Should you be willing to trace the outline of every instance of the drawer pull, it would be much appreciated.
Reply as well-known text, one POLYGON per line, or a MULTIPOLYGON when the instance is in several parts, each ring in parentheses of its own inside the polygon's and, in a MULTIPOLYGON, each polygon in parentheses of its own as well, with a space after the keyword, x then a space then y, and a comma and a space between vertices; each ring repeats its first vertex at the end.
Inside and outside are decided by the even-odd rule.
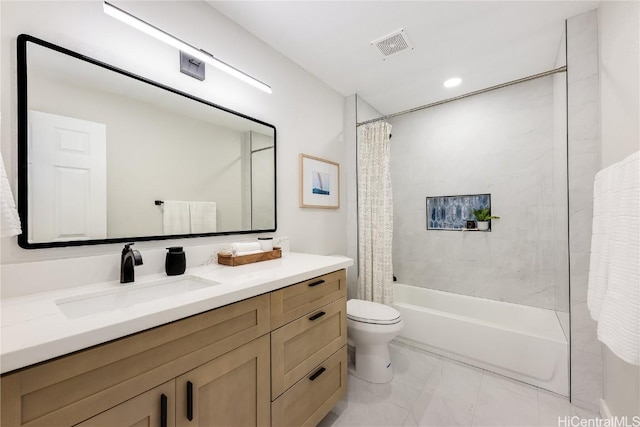
POLYGON ((165 394, 161 394, 161 407, 160 422, 160 426, 163 427, 167 427, 167 403, 168 399, 166 395, 165 394))
POLYGON ((319 368, 314 374, 312 374, 309 378, 310 381, 314 381, 316 379, 327 370, 323 367, 319 368))
POLYGON ((321 280, 308 284, 309 287, 313 287, 324 283, 326 282, 324 280, 321 280))
POLYGON ((320 312, 308 318, 311 321, 313 321, 325 315, 326 313, 323 311, 320 312))
POLYGON ((193 419, 193 383, 189 381, 187 381, 187 419, 190 421, 194 420, 193 419))

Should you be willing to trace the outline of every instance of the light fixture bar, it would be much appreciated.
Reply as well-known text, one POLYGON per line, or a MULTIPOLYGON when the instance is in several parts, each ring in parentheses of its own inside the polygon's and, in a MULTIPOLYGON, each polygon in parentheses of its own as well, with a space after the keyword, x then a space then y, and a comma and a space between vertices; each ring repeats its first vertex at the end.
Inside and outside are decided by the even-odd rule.
POLYGON ((238 69, 216 58, 207 52, 199 49, 152 25, 105 1, 104 4, 104 12, 109 15, 173 47, 207 63, 267 93, 272 93, 271 87, 238 69))

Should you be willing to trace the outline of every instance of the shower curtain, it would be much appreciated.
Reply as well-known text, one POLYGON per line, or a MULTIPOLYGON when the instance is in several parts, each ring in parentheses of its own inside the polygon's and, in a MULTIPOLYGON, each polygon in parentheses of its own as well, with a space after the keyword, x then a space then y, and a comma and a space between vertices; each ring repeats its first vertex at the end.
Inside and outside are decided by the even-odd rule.
POLYGON ((358 228, 359 250, 359 274, 356 298, 387 304, 391 304, 393 296, 392 285, 393 272, 392 267, 393 206, 390 167, 390 137, 391 125, 385 122, 379 121, 364 125, 359 129, 357 149, 358 184, 358 228))

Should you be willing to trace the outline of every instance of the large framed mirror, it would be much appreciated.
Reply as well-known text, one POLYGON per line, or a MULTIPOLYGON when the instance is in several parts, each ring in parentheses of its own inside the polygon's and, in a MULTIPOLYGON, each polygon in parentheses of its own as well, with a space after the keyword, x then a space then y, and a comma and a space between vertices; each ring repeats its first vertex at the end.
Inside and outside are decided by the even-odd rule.
POLYGON ((23 225, 23 233, 18 239, 21 247, 31 249, 38 248, 276 231, 276 128, 272 125, 28 35, 18 36, 18 208, 23 225))

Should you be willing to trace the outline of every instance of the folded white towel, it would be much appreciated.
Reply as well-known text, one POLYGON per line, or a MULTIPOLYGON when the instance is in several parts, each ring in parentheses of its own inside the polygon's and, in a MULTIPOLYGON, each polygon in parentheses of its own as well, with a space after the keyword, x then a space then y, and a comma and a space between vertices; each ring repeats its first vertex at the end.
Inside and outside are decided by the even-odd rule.
POLYGON ((235 256, 254 255, 252 254, 264 253, 264 251, 260 250, 251 250, 249 251, 245 251, 237 252, 236 251, 235 256))
POLYGON ((599 340, 608 346, 614 354, 631 364, 640 365, 640 179, 640 152, 628 157, 624 160, 597 173, 594 188, 594 211, 591 258, 587 302, 593 319, 598 321, 597 331, 599 340))
POLYGON ((237 243, 232 243, 231 245, 231 249, 234 255, 237 255, 237 253, 242 252, 254 251, 261 250, 261 247, 259 242, 241 242, 237 243))
POLYGON ((216 202, 190 202, 190 223, 191 233, 202 233, 217 232, 216 202))
POLYGON ((594 187, 593 218, 591 244, 591 250, 588 285, 587 304, 593 319, 598 321, 606 292, 609 274, 611 217, 615 202, 614 196, 615 192, 614 173, 614 168, 607 168, 597 173, 595 178, 594 187))
POLYGON ((190 203, 183 201, 164 201, 163 206, 163 234, 167 235, 186 234, 190 234, 190 203))
POLYGON ((20 219, 17 211, 5 168, 4 163, 0 153, 0 187, 1 217, 0 234, 2 237, 18 235, 22 233, 20 219))

